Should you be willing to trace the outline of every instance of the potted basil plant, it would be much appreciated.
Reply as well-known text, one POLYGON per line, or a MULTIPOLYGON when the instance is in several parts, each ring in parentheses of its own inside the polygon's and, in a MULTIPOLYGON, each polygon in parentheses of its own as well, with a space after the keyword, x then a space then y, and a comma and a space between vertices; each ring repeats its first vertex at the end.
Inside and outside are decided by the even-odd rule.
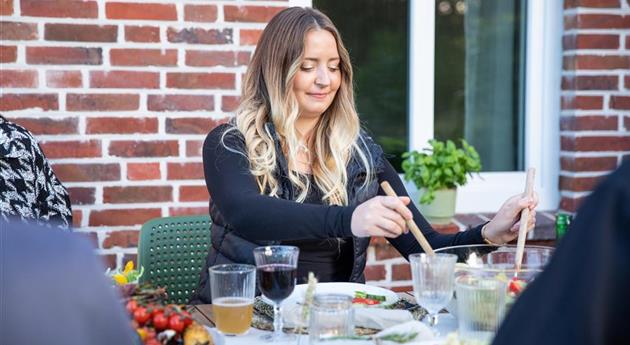
POLYGON ((477 151, 463 139, 461 139, 461 148, 456 147, 455 143, 449 139, 445 142, 437 140, 429 140, 430 148, 424 149, 423 152, 413 151, 403 153, 402 167, 406 181, 412 181, 420 192, 420 210, 429 221, 435 224, 446 224, 450 222, 455 213, 456 195, 456 187, 465 185, 469 176, 481 170, 481 163, 477 151))

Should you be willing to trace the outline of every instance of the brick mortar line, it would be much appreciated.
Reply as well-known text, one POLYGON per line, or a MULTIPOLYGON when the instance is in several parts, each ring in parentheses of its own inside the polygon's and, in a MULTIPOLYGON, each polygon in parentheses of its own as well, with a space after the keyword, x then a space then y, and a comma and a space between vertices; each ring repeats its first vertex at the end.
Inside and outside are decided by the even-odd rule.
MULTIPOLYGON (((599 8, 583 6, 576 7, 567 9, 563 9, 564 17, 585 14, 589 14, 620 15, 630 15, 630 13, 622 7, 599 8)), ((622 2, 625 0, 619 0, 622 2)))
MULTIPOLYGON (((171 27, 178 29, 196 28, 207 29, 265 29, 267 22, 229 21, 216 21, 212 22, 192 21, 163 20, 151 19, 144 20, 138 19, 82 18, 43 17, 29 16, 21 16, 0 16, 0 21, 6 21, 30 24, 42 23, 43 24, 68 24, 80 26, 83 25, 91 25, 104 26, 109 25, 132 26, 148 26, 171 27)), ((274 6, 267 7, 286 7, 286 4, 278 3, 274 6)), ((257 6, 261 8, 267 6, 257 6)))
MULTIPOLYGON (((113 141, 131 141, 135 142, 154 141, 169 141, 190 140, 204 140, 208 133, 198 135, 196 134, 180 134, 176 133, 168 134, 152 134, 132 133, 124 135, 114 134, 110 135, 106 134, 100 134, 96 135, 88 134, 77 134, 67 135, 63 134, 57 135, 38 135, 37 140, 41 142, 44 141, 53 142, 64 142, 79 141, 86 142, 90 140, 113 141)), ((188 158, 193 158, 184 155, 178 156, 172 156, 149 156, 145 158, 173 158, 177 157, 188 158)), ((120 159, 131 158, 136 158, 138 157, 116 156, 112 156, 110 157, 120 159)), ((82 157, 71 157, 74 158, 84 158, 82 157)), ((84 157, 87 158, 95 158, 93 157, 84 157)))
POLYGON ((574 56, 591 55, 595 55, 599 57, 616 56, 630 56, 630 51, 621 47, 614 49, 568 49, 563 51, 562 56, 565 57, 574 56))
MULTIPOLYGON (((39 114, 35 114, 31 116, 10 116, 20 113, 17 111, 7 111, 7 117, 26 118, 31 119, 48 118, 51 116, 46 116, 47 113, 54 116, 56 120, 61 120, 60 116, 69 115, 66 117, 87 118, 116 118, 123 119, 128 118, 137 119, 139 115, 146 115, 141 117, 150 119, 154 118, 159 120, 169 118, 173 119, 194 118, 202 118, 220 120, 226 117, 231 117, 233 113, 227 113, 211 111, 205 112, 170 112, 166 114, 154 111, 148 111, 144 113, 140 113, 136 111, 109 113, 105 112, 101 113, 86 113, 82 114, 79 112, 52 112, 50 111, 39 114)), ((159 133, 133 133, 129 134, 125 133, 92 133, 85 135, 98 136, 131 136, 144 135, 161 134, 159 133)), ((185 135, 195 135, 204 136, 208 133, 198 134, 182 134, 185 135)), ((183 135, 178 133, 167 133, 171 135, 183 135)), ((75 134, 62 134, 65 136, 70 136, 75 134)), ((41 136, 45 136, 43 133, 41 136)), ((55 135, 48 136, 57 136, 55 135)))
MULTIPOLYGON (((173 88, 163 88, 141 89, 119 88, 51 88, 47 86, 36 88, 16 88, 2 87, 3 94, 11 94, 18 93, 26 95, 30 94, 53 93, 58 93, 65 92, 75 94, 99 95, 104 94, 117 94, 122 93, 127 94, 131 93, 136 94, 163 95, 159 92, 168 91, 170 95, 204 95, 209 96, 209 92, 216 93, 223 96, 240 96, 239 90, 235 89, 195 89, 173 88)), ((235 77, 235 85, 236 83, 236 75, 235 77)), ((131 111, 138 111, 136 110, 128 110, 131 111)))
POLYGON ((592 115, 601 116, 613 116, 622 114, 627 116, 628 110, 612 109, 604 111, 603 109, 597 109, 589 110, 578 109, 574 110, 563 110, 559 113, 561 117, 580 117, 592 115))
POLYGON ((585 76, 622 76, 627 75, 627 71, 621 70, 617 70, 597 69, 599 70, 591 69, 580 69, 576 70, 562 70, 560 77, 585 76))
POLYGON ((95 203, 91 205, 90 210, 92 210, 95 208, 92 206, 97 205, 101 205, 103 204, 104 190, 104 185, 94 185, 95 189, 95 194, 94 192, 95 199, 95 203))
POLYGON ((625 28, 572 28, 574 29, 564 30, 562 35, 581 34, 618 34, 622 35, 627 33, 629 29, 625 28))
POLYGON ((130 248, 118 247, 110 248, 106 249, 99 246, 99 247, 100 248, 96 249, 96 252, 101 255, 118 254, 137 254, 137 247, 130 248))
POLYGON ((565 96, 569 97, 574 96, 614 96, 622 96, 626 97, 630 96, 625 90, 560 90, 560 97, 565 96))
POLYGON ((608 171, 596 171, 598 172, 592 171, 576 172, 565 170, 560 170, 559 172, 559 176, 561 177, 578 178, 589 178, 606 176, 610 174, 612 172, 608 171))
POLYGON ((592 130, 578 131, 570 131, 564 130, 560 131, 561 137, 563 133, 564 134, 568 134, 576 138, 589 137, 630 137, 630 131, 617 129, 615 130, 606 130, 596 131, 592 130))
POLYGON ((623 111, 618 112, 612 111, 610 110, 606 112, 595 110, 588 113, 584 112, 584 113, 581 112, 576 114, 564 112, 560 114, 560 119, 566 118, 566 119, 570 118, 574 118, 593 117, 591 116, 600 117, 618 117, 623 118, 623 111))
MULTIPOLYGON (((123 183, 120 181, 107 181, 115 183, 106 183, 103 181, 99 181, 95 183, 79 182, 64 182, 64 186, 71 188, 95 188, 95 192, 99 192, 100 187, 100 193, 102 193, 104 187, 173 187, 173 190, 183 187, 204 187, 206 182, 202 179, 197 180, 170 180, 166 181, 156 180, 132 180, 123 183), (164 184, 164 182, 169 182, 168 184, 164 184), (179 182, 181 181, 189 181, 187 182, 179 182)), ((102 201, 102 194, 99 200, 95 199, 95 204, 87 204, 90 205, 105 205, 102 201)), ((177 202, 194 203, 207 203, 207 201, 179 201, 177 202)), ((84 207, 88 205, 80 205, 84 207)))
POLYGON ((560 150, 560 158, 607 158, 612 156, 616 156, 625 151, 587 151, 589 152, 583 151, 568 151, 560 150))
POLYGON ((562 197, 578 198, 590 195, 593 192, 591 191, 574 191, 568 190, 564 189, 566 190, 559 190, 561 198, 562 197))
MULTIPOLYGON (((110 48, 127 49, 164 50, 173 50, 177 49, 188 48, 187 50, 204 51, 225 51, 254 52, 255 46, 251 45, 243 45, 232 43, 203 44, 180 42, 175 43, 169 42, 124 42, 126 43, 112 42, 84 41, 39 41, 33 40, 29 41, 21 40, 0 40, 0 45, 8 45, 28 47, 72 48, 101 48, 106 47, 110 48)), ((88 66, 99 66, 97 65, 85 65, 88 66)))
MULTIPOLYGON (((66 71, 107 72, 142 72, 167 73, 199 73, 203 74, 216 73, 232 73, 237 74, 244 73, 246 66, 194 66, 125 66, 111 65, 107 66, 103 65, 79 65, 39 64, 19 64, 2 64, 3 69, 9 70, 66 71), (46 68, 48 66, 53 68, 46 68)), ((105 89, 122 90, 126 89, 133 90, 156 90, 159 88, 100 88, 86 86, 82 87, 70 87, 66 89, 87 89, 94 90, 105 89)), ((211 89, 198 89, 168 88, 164 89, 185 90, 213 90, 211 89)), ((35 88, 11 88, 18 89, 32 90, 35 88)), ((50 88, 58 90, 66 88, 50 88)), ((221 91, 227 89, 217 89, 221 91)), ((11 87, 2 87, 6 89, 11 87)))
MULTIPOLYGON (((92 211, 116 211, 127 210, 131 211, 143 209, 160 209, 160 210, 164 207, 168 208, 177 207, 184 207, 188 208, 193 207, 203 207, 208 205, 208 201, 198 202, 178 202, 173 201, 169 202, 163 202, 141 203, 99 204, 93 204, 86 208, 92 211)), ((80 205, 83 206, 89 206, 87 205, 80 205)), ((100 227, 99 225, 94 227, 100 227)))

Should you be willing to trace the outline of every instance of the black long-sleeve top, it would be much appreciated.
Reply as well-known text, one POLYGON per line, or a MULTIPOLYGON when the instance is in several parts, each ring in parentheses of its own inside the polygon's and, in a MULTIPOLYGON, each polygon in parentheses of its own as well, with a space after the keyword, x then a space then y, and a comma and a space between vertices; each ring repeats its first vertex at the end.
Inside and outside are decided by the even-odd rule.
MULTIPOLYGON (((334 206, 311 203, 301 203, 261 194, 255 179, 249 170, 249 162, 243 153, 243 141, 233 135, 226 135, 222 143, 222 135, 224 131, 217 128, 210 133, 206 140, 203 155, 206 183, 212 199, 226 221, 239 236, 251 240, 271 240, 288 241, 303 240, 348 239, 352 237, 351 226, 352 213, 358 205, 334 206)), ((483 243, 480 226, 470 230, 453 234, 441 234, 435 231, 414 205, 410 203, 409 207, 416 222, 433 248, 437 248, 456 245, 483 243)), ((410 253, 422 252, 421 248, 411 233, 407 233, 395 238, 387 239, 406 259, 410 253)), ((388 181, 399 196, 409 196, 403 184, 394 168, 387 161, 384 170, 377 175, 378 182, 388 181)), ((385 195, 384 191, 379 188, 379 195, 385 195)))

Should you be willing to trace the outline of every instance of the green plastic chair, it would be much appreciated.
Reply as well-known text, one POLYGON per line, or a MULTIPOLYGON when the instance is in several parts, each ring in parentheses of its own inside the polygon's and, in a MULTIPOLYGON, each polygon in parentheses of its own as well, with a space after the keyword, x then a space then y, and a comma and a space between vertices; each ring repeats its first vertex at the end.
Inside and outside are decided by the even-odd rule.
POLYGON ((153 286, 166 288, 168 295, 168 303, 186 304, 198 285, 200 273, 204 265, 210 245, 210 230, 211 220, 208 215, 201 216, 188 216, 166 217, 152 219, 143 224, 140 234, 138 263, 140 267, 144 267, 144 273, 140 279, 140 283, 150 282, 153 286))

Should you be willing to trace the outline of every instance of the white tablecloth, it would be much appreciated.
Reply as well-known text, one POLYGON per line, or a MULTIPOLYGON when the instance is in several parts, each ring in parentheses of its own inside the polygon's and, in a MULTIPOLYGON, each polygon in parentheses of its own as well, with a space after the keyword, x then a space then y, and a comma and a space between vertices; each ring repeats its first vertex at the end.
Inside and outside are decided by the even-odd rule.
MULTIPOLYGON (((218 334, 215 328, 210 328, 216 345, 264 345, 268 344, 281 345, 309 345, 308 335, 300 335, 301 338, 298 343, 297 339, 289 342, 279 342, 267 343, 259 339, 260 335, 271 333, 252 328, 251 327, 247 334, 240 336, 225 336, 218 334)), ((443 345, 446 340, 446 335, 435 338, 436 339, 430 341, 422 340, 407 343, 404 345, 443 345)), ((374 341, 348 340, 338 340, 328 343, 331 345, 374 345, 374 341)), ((397 344, 393 342, 383 341, 382 345, 392 345, 397 344)), ((448 328, 452 328, 449 332, 457 330, 452 327, 448 328)))

